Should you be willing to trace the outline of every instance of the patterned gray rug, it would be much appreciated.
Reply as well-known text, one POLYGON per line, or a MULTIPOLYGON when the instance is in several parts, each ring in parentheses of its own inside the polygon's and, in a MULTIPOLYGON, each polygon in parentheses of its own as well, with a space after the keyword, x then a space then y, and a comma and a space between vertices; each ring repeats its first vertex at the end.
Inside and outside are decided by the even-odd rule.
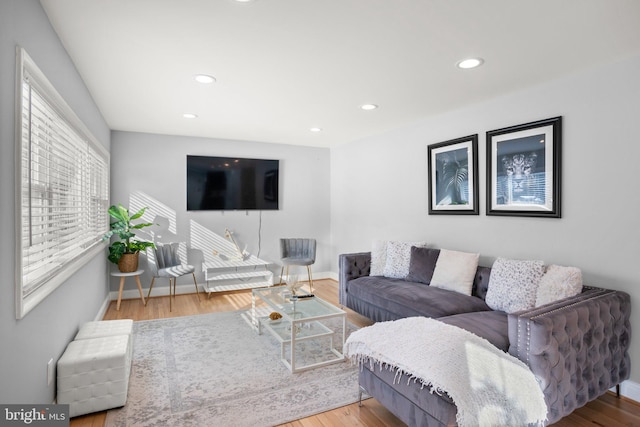
MULTIPOLYGON (((126 406, 108 412, 105 425, 110 426, 249 426, 253 427, 277 425, 353 403, 358 399, 357 366, 352 366, 349 361, 291 374, 280 360, 280 344, 267 331, 258 336, 246 320, 246 313, 237 311, 149 321, 134 322, 134 356, 126 406)), ((311 360, 324 356, 326 343, 312 340, 297 344, 311 360)), ((348 335, 355 327, 348 325, 348 335)))

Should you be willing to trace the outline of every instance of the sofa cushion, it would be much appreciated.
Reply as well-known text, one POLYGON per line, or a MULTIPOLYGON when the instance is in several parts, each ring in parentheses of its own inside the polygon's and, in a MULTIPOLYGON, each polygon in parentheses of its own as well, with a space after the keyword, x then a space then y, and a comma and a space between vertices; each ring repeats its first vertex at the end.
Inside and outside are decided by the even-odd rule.
POLYGON ((485 311, 490 309, 482 299, 434 287, 398 279, 387 278, 375 276, 365 276, 349 281, 348 294, 352 297, 395 314, 400 318, 414 316, 423 316, 436 318, 456 314, 475 311, 485 311))
POLYGON ((404 279, 408 276, 411 256, 411 247, 415 246, 422 247, 427 245, 423 242, 414 242, 392 241, 388 241, 386 248, 386 263, 384 269, 384 276, 391 278, 400 278, 404 279))
POLYGON ((479 254, 454 251, 442 249, 438 257, 430 285, 436 287, 450 290, 461 293, 465 295, 472 295, 473 283, 478 266, 479 254))
POLYGON ((574 267, 567 267, 555 265, 550 265, 541 279, 538 286, 536 297, 535 308, 552 302, 579 294, 582 290, 582 280, 581 269, 574 267))
POLYGON ((533 308, 535 303, 538 284, 543 274, 544 268, 543 262, 538 260, 516 260, 499 258, 493 263, 486 299, 487 304, 494 310, 503 311, 507 313, 511 313, 522 310, 533 308))
POLYGON ((438 320, 451 325, 457 326, 485 339, 498 348, 506 352, 509 348, 508 316, 506 313, 497 311, 483 311, 481 312, 474 312, 455 315, 439 318, 438 320))
POLYGON ((412 246, 411 249, 411 253, 409 271, 406 280, 419 283, 430 284, 436 264, 440 251, 439 249, 412 246))

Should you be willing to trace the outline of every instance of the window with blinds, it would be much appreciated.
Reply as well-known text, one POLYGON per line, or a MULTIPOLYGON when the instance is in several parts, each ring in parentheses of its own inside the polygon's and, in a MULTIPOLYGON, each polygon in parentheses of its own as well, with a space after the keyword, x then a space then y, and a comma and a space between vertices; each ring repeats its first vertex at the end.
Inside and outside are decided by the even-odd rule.
POLYGON ((17 285, 16 294, 17 318, 20 319, 83 265, 105 248, 100 239, 108 229, 109 175, 109 154, 95 139, 50 83, 23 49, 18 49, 18 84, 17 165, 17 245, 17 285))

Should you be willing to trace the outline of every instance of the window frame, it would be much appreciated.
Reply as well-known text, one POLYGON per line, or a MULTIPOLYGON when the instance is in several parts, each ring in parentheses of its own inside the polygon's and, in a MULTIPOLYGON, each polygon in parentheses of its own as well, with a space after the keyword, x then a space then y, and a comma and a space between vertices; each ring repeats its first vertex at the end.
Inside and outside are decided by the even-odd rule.
MULTIPOLYGON (((70 107, 23 48, 17 46, 16 51, 15 162, 15 291, 16 319, 21 319, 48 296, 97 255, 104 252, 107 243, 99 239, 93 242, 93 237, 87 238, 94 228, 85 228, 83 235, 88 243, 84 249, 79 246, 74 249, 77 254, 70 259, 63 259, 60 267, 56 268, 46 280, 38 280, 38 284, 26 292, 25 267, 23 208, 23 145, 24 140, 23 129, 23 84, 26 73, 31 79, 29 86, 45 99, 47 104, 74 134, 73 138, 77 141, 78 136, 86 146, 87 150, 85 159, 91 159, 83 162, 76 156, 68 156, 87 168, 82 172, 89 172, 88 179, 81 180, 81 190, 86 190, 95 184, 92 166, 96 157, 105 164, 99 174, 106 188, 106 198, 104 202, 108 208, 110 200, 110 156, 108 150, 98 141, 70 107)), ((97 218, 104 217, 104 223, 97 228, 101 234, 109 230, 109 220, 106 208, 103 216, 101 212, 97 218)), ((84 209, 86 224, 90 224, 92 219, 91 210, 84 209)), ((74 202, 86 197, 87 191, 81 191, 82 196, 74 196, 74 202)), ((34 170, 30 159, 29 171, 34 170)), ((27 228, 31 234, 32 229, 28 224, 27 228)))

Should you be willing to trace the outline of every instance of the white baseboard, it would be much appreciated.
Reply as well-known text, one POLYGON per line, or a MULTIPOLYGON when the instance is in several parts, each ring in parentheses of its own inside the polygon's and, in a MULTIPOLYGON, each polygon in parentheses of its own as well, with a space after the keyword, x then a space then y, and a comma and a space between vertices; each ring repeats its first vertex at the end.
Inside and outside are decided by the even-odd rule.
MULTIPOLYGON (((169 296, 169 290, 168 283, 161 287, 159 283, 155 283, 153 289, 152 296, 169 296)), ((187 294, 194 293, 195 289, 193 283, 187 283, 176 286, 176 294, 187 294)), ((314 280, 329 279, 337 280, 337 274, 332 272, 314 272, 313 275, 314 280)), ((122 299, 139 299, 140 295, 138 289, 123 290, 122 299)), ((111 291, 109 297, 104 308, 99 315, 104 316, 108 307, 109 301, 116 301, 118 297, 118 291, 111 291)), ((146 300, 148 288, 143 287, 143 292, 146 300)), ((274 283, 280 278, 274 275, 274 283)), ((203 292, 202 284, 199 284, 199 290, 203 292)), ((301 280, 304 280, 304 276, 301 276, 301 280)))
MULTIPOLYGON (((108 294, 100 308, 94 320, 97 321, 103 320, 104 317, 108 309, 111 300, 111 296, 112 295, 108 294)), ((117 298, 117 292, 116 294, 116 300, 117 298)))
POLYGON ((339 281, 339 277, 338 273, 332 272, 327 272, 325 277, 323 278, 333 279, 331 280, 339 281))
MULTIPOLYGON (((151 297, 162 296, 169 296, 169 288, 168 284, 165 286, 159 286, 155 283, 151 297)), ((195 288, 192 282, 190 285, 186 284, 176 286, 176 294, 185 294, 194 293, 195 288)), ((135 289, 124 290, 122 296, 122 300, 129 299, 140 299, 140 294, 137 288, 135 289)), ((110 291, 110 301, 117 301, 118 295, 118 291, 110 291)), ((145 299, 146 300, 149 288, 142 288, 145 299)), ((198 289, 202 291, 201 284, 198 289)))
MULTIPOLYGON (((636 402, 640 403, 640 384, 630 380, 626 380, 620 384, 620 394, 625 397, 636 402)), ((615 387, 609 390, 615 393, 615 387)))
MULTIPOLYGON (((318 272, 312 271, 312 276, 314 280, 329 279, 338 280, 338 274, 330 271, 326 272, 318 272)), ((306 281, 307 277, 306 272, 298 274, 300 281, 306 281)), ((273 279, 275 284, 279 279, 279 271, 278 274, 274 274, 273 279)))

